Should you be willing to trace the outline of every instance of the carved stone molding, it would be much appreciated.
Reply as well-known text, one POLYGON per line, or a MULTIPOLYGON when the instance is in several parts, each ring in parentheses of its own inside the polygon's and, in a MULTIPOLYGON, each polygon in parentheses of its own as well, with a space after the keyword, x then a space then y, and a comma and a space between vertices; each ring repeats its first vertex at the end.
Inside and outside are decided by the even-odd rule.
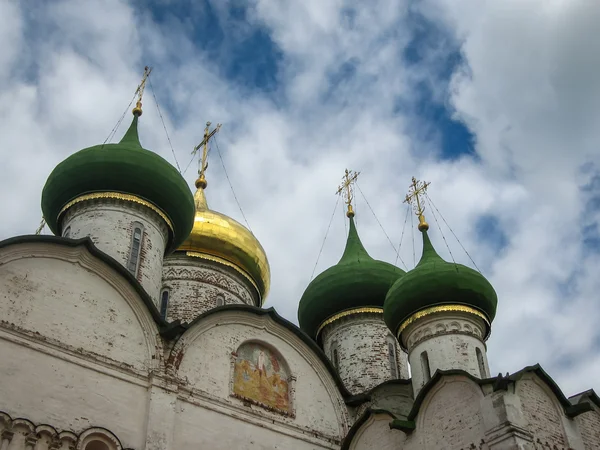
POLYGON ((6 413, 0 411, 0 420, 4 429, 0 434, 0 449, 8 448, 16 433, 20 433, 24 434, 25 438, 24 442, 26 450, 34 449, 39 440, 45 440, 48 444, 48 449, 55 449, 84 450, 86 445, 93 440, 98 440, 108 445, 110 450, 124 450, 119 440, 113 433, 106 429, 97 427, 90 428, 78 434, 66 430, 59 432, 53 427, 47 424, 42 424, 35 426, 30 420, 19 418, 13 419, 6 413))
POLYGON ((205 263, 201 260, 194 259, 190 257, 180 257, 174 258, 165 258, 163 273, 163 283, 167 284, 171 281, 179 280, 194 281, 210 285, 224 290, 237 297, 245 304, 254 305, 255 303, 254 299, 244 283, 239 277, 216 265, 210 265, 205 263))
POLYGON ((409 350, 424 341, 437 336, 457 334, 468 335, 474 337, 483 343, 485 334, 485 323, 479 317, 468 314, 457 312, 445 312, 429 316, 424 317, 410 324, 402 333, 402 343, 409 350))

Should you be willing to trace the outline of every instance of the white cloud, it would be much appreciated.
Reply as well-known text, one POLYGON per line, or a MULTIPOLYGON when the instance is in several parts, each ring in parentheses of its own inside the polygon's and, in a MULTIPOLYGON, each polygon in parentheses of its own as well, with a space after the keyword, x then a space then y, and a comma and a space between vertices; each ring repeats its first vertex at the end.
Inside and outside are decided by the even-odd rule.
MULTIPOLYGON (((0 144, 6 162, 0 182, 0 207, 5 212, 0 237, 34 232, 40 219, 39 200, 44 180, 58 162, 80 148, 103 142, 129 102, 145 64, 154 66, 153 81, 180 164, 186 166, 191 148, 201 139, 205 121, 224 123, 219 142, 233 185, 254 233, 260 238, 272 264, 272 291, 267 304, 295 322, 297 303, 311 275, 335 201, 334 192, 345 167, 361 171, 360 186, 395 245, 399 242, 406 211, 402 201, 412 175, 432 181, 430 196, 499 293, 499 312, 488 348, 492 370, 507 372, 539 361, 570 395, 592 386, 600 365, 597 328, 600 312, 596 305, 598 257, 584 256, 579 226, 585 202, 580 189, 591 175, 581 171, 582 164, 598 160, 596 122, 600 94, 598 37, 595 28, 600 10, 593 2, 503 1, 447 3, 430 0, 418 8, 448 34, 448 41, 430 49, 421 64, 406 66, 401 56, 412 35, 405 1, 373 2, 353 10, 351 2, 285 2, 256 0, 248 10, 249 24, 265 28, 281 52, 276 93, 265 94, 228 81, 205 49, 189 38, 190 23, 171 18, 163 24, 155 23, 147 11, 134 12, 125 1, 83 2, 72 1, 46 3, 33 12, 20 10, 16 2, 1 3, 0 36, 5 44, 0 53, 0 144), (437 160, 436 142, 419 137, 414 116, 394 111, 397 98, 415 102, 414 85, 423 79, 433 84, 436 98, 445 98, 474 134, 479 161, 467 156, 450 162, 437 160), (494 215, 509 244, 498 254, 475 234, 475 225, 483 215, 494 215), (458 45, 466 63, 453 76, 450 90, 436 78, 441 54, 458 45), (349 62, 351 74, 334 87, 329 80, 349 62)), ((359 193, 357 221, 361 238, 372 256, 394 262, 396 255, 359 193)), ((213 149, 207 194, 210 206, 243 221, 213 149)), ((147 90, 140 130, 143 144, 173 161, 151 94, 147 90)), ((345 243, 343 211, 339 205, 316 273, 339 260, 345 243)), ((405 230, 402 259, 412 267, 411 229, 405 230)), ((468 258, 445 229, 455 259, 468 264, 468 258)), ((440 253, 449 258, 443 240, 434 231, 433 238, 440 253)), ((215 9, 222 23, 229 23, 222 3, 215 9)), ((248 30, 236 30, 228 39, 244 39, 248 30)), ((192 185, 194 163, 185 176, 192 185)), ((128 113, 117 136, 123 132, 131 117, 128 113)))

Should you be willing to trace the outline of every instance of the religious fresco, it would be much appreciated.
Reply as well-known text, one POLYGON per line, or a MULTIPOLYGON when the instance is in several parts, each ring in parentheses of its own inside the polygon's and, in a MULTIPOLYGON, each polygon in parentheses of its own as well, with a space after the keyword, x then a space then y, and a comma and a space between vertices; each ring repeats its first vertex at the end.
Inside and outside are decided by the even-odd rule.
POLYGON ((257 343, 249 343, 243 345, 238 349, 235 362, 233 386, 233 395, 264 407, 288 414, 291 412, 289 394, 289 375, 273 351, 257 343))

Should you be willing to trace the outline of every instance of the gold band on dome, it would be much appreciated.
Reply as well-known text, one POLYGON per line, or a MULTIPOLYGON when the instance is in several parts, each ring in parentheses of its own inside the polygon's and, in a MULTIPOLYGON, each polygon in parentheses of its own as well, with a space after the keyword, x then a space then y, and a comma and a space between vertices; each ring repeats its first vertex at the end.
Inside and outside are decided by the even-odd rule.
POLYGON ((165 213, 153 204, 134 195, 115 192, 96 192, 98 193, 93 193, 82 195, 68 202, 59 212, 58 217, 59 217, 68 209, 78 203, 96 199, 117 199, 142 205, 152 210, 160 216, 167 224, 173 234, 175 232, 171 221, 165 213))
POLYGON ((401 324, 397 333, 397 337, 400 341, 400 336, 403 330, 418 319, 439 312, 463 312, 472 314, 482 319, 489 328, 491 325, 487 317, 477 309, 463 305, 441 305, 424 309, 413 314, 401 324))
POLYGON ((317 337, 322 330, 322 329, 328 325, 344 317, 351 315, 359 314, 364 313, 374 313, 383 314, 383 309, 376 307, 361 307, 363 308, 358 308, 346 310, 339 313, 329 318, 322 323, 317 330, 317 337))
POLYGON ((248 273, 236 265, 224 259, 219 257, 198 252, 188 251, 187 250, 186 255, 191 257, 195 257, 219 263, 233 269, 241 275, 248 280, 255 289, 257 293, 259 298, 260 306, 262 306, 264 301, 260 291, 257 285, 248 273))

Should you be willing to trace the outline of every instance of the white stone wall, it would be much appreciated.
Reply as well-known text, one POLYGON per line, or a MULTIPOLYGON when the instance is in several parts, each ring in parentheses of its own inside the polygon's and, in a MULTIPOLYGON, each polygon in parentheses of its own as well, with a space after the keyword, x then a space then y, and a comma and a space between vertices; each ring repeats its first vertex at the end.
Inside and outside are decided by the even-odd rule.
POLYGON ((483 321, 477 317, 468 313, 450 312, 440 312, 419 319, 407 327, 402 334, 403 343, 408 348, 413 387, 415 397, 427 380, 435 374, 436 370, 445 370, 458 369, 463 370, 478 378, 484 378, 489 377, 489 365, 487 359, 486 347, 483 340, 485 330, 483 321), (429 367, 429 377, 424 371, 426 370, 422 360, 425 351, 429 367), (481 354, 483 361, 483 374, 478 359, 477 348, 481 354))
POLYGON ((95 426, 105 427, 119 436, 127 447, 144 448, 147 404, 147 373, 158 365, 162 352, 162 344, 158 339, 156 325, 136 292, 123 277, 87 251, 84 246, 72 247, 54 244, 20 244, 0 249, 0 409, 15 417, 24 417, 37 424, 48 424, 58 429, 76 433, 95 426))
POLYGON ((581 434, 584 447, 585 450, 596 450, 600 449, 600 408, 594 406, 593 410, 577 416, 575 420, 577 424, 581 434))
POLYGON ((410 445, 406 448, 415 449, 435 449, 456 450, 473 448, 472 443, 478 447, 485 433, 480 405, 483 395, 479 386, 472 381, 463 376, 447 377, 439 382, 428 394, 422 403, 416 423, 417 428, 410 438, 410 445))
POLYGON ((525 374, 523 378, 517 381, 516 392, 520 398, 524 416, 528 423, 528 429, 533 435, 536 440, 538 439, 543 443, 548 442, 551 446, 555 444, 559 448, 568 446, 563 420, 562 408, 555 397, 545 384, 532 374, 525 374))
POLYGON ((144 206, 115 199, 97 199, 79 203, 69 208, 62 218, 61 227, 63 234, 68 231, 68 237, 75 239, 89 236, 98 248, 112 257, 126 267, 130 252, 133 231, 135 222, 141 223, 144 229, 139 260, 139 268, 135 276, 153 300, 157 303, 161 285, 163 258, 168 237, 168 228, 163 219, 155 212, 144 206))
MULTIPOLYGON (((229 311, 220 311, 209 316, 197 323, 183 335, 172 351, 169 360, 173 362, 177 378, 185 381, 185 390, 206 394, 197 401, 204 405, 211 399, 214 408, 222 414, 245 418, 263 429, 276 430, 288 429, 287 433, 324 445, 328 442, 338 442, 348 429, 346 407, 335 383, 325 365, 295 333, 273 322, 268 315, 259 316, 243 312, 229 311), (250 404, 232 396, 232 382, 235 358, 231 355, 245 342, 257 342, 275 349, 281 357, 291 376, 290 385, 292 414, 286 415, 250 404)), ((238 439, 239 446, 214 448, 255 448, 244 443, 244 436, 232 436, 228 439, 238 439)), ((199 448, 204 438, 198 433, 194 446, 199 448)), ((257 448, 267 448, 257 444, 257 448)))
POLYGON ((167 312, 167 320, 171 321, 179 319, 183 322, 191 322, 199 315, 217 306, 217 302, 219 298, 226 304, 243 304, 256 305, 256 292, 243 277, 231 269, 214 262, 200 258, 188 256, 182 252, 177 252, 164 258, 162 289, 169 289, 169 306, 167 312))
POLYGON ((405 448, 406 434, 396 430, 391 430, 389 426, 390 422, 393 418, 386 414, 374 414, 359 430, 354 437, 349 447, 349 450, 401 450, 405 448))
MULTIPOLYGON (((125 448, 152 450, 174 450, 182 448, 249 449, 336 449, 348 429, 347 411, 335 382, 325 365, 304 341, 291 330, 277 323, 270 316, 237 311, 222 311, 209 316, 189 329, 177 342, 168 358, 163 358, 163 342, 146 306, 124 277, 88 251, 84 245, 73 247, 54 243, 15 244, 0 251, 0 409, 15 417, 24 417, 36 424, 45 424, 71 436, 73 444, 91 427, 103 427, 118 436, 125 448), (289 369, 293 414, 280 414, 231 396, 232 352, 248 340, 261 342, 278 352, 289 369)), ((15 427, 9 450, 22 450, 27 435, 15 427)), ((45 439, 36 449, 44 450, 51 442, 45 439)))
POLYGON ((333 350, 337 348, 338 356, 338 372, 347 389, 354 394, 365 392, 373 387, 393 378, 389 348, 389 343, 393 344, 395 350, 396 378, 408 379, 408 365, 406 353, 400 349, 398 344, 389 331, 383 320, 382 314, 372 313, 361 313, 342 318, 326 326, 321 332, 321 336, 324 352, 333 363, 333 350))

